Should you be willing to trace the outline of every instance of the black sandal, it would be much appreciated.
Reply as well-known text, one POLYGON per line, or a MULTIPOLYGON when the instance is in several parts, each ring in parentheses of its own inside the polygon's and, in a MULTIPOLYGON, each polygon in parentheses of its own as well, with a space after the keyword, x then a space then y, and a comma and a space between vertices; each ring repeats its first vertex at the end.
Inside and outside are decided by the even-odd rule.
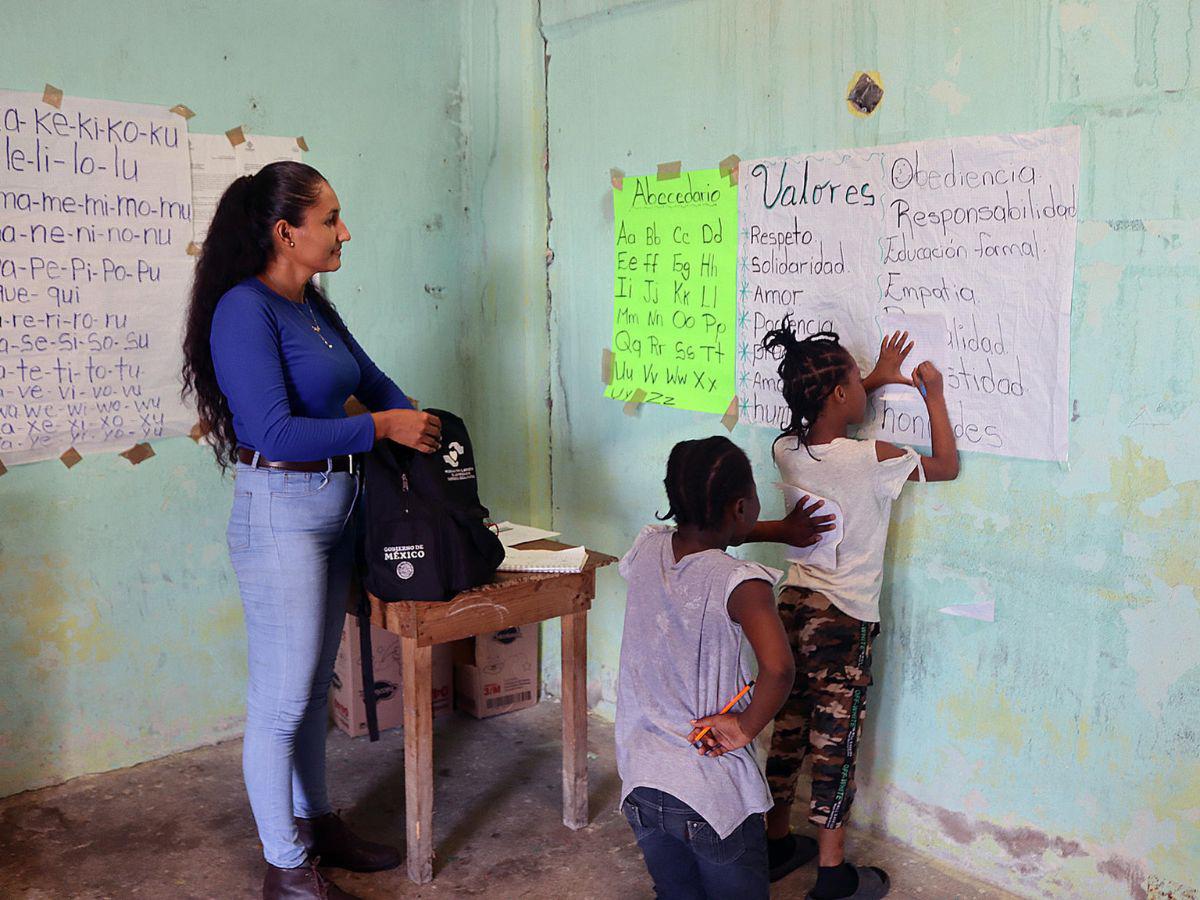
MULTIPOLYGON (((890 890, 890 879, 888 875, 883 869, 876 867, 856 867, 855 870, 859 880, 858 887, 855 892, 839 900, 880 900, 887 895, 890 890)), ((806 895, 806 900, 815 900, 811 892, 806 895)))

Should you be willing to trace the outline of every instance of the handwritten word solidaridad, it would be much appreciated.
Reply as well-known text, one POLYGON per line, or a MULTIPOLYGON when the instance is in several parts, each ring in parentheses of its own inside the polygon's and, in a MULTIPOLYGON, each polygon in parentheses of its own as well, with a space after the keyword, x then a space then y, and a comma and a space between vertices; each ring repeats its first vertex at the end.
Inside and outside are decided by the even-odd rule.
POLYGON ((684 173, 676 178, 660 180, 652 176, 625 178, 622 187, 613 191, 615 247, 613 357, 612 376, 606 396, 627 401, 641 389, 647 402, 704 412, 725 413, 733 393, 734 303, 733 292, 736 257, 736 191, 716 169, 684 173))

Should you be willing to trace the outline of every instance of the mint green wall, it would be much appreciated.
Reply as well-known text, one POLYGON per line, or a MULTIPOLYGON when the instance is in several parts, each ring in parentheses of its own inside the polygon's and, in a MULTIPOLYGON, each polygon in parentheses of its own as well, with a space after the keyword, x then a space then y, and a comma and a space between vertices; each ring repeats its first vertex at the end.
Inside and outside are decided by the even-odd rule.
MULTIPOLYGON (((673 442, 719 431, 716 418, 647 407, 633 420, 600 394, 599 351, 610 341, 612 241, 608 168, 643 174, 666 160, 707 168, 733 151, 743 157, 1078 124, 1085 134, 1073 325, 1071 465, 1064 467, 966 454, 959 482, 911 491, 897 505, 858 818, 970 872, 1029 896, 1145 897, 1172 885, 1200 886, 1200 571, 1200 466, 1186 442, 1200 427, 1198 206, 1191 155, 1200 143, 1195 7, 1184 0, 1067 2, 530 0, 338 5, 209 3, 169 12, 139 1, 123 20, 138 22, 138 38, 88 5, 56 2, 4 14, 6 32, 31 36, 0 57, 0 86, 33 90, 49 80, 76 94, 193 106, 195 130, 217 132, 241 121, 263 133, 303 133, 341 195, 356 239, 330 289, 367 347, 420 400, 464 409, 480 448, 485 497, 498 514, 549 524, 594 547, 618 554, 661 505, 661 473, 673 442), (881 71, 886 100, 871 119, 851 117, 842 98, 855 69, 881 71), (998 621, 990 625, 938 615, 941 605, 994 598, 998 621), (49 20, 74 24, 41 39, 49 20), (546 226, 555 258, 546 275, 546 226)), ((15 468, 0 481, 0 756, 0 794, 126 764, 239 731, 244 670, 241 615, 221 536, 230 491, 199 448, 171 439, 137 470, 116 457, 91 457, 70 473, 55 462, 15 468)), ((625 586, 606 570, 591 622, 589 694, 600 713, 612 715, 625 586)), ((768 432, 741 426, 734 433, 769 483, 768 432)), ((550 694, 558 688, 557 626, 546 626, 542 665, 550 694)))
POLYGON ((460 339, 469 361, 462 377, 471 387, 467 402, 472 438, 481 453, 479 467, 485 500, 495 517, 547 527, 550 516, 550 366, 547 312, 545 121, 543 41, 538 26, 536 0, 472 0, 463 7, 463 107, 461 112, 466 216, 470 227, 470 244, 462 259, 469 276, 462 303, 465 322, 460 339))
MULTIPOLYGON (((458 3, 376 1, 335 4, 311 2, 91 3, 49 0, 35 4, 3 3, 0 88, 40 91, 47 80, 76 95, 172 105, 182 101, 196 111, 192 130, 219 133, 241 122, 253 133, 305 136, 312 150, 305 158, 324 172, 338 190, 353 237, 341 272, 329 278, 330 293, 370 354, 422 403, 462 407, 468 393, 462 376, 474 349, 457 338, 477 296, 468 249, 474 239, 465 199, 462 134, 458 126, 462 22, 458 3)), ((245 671, 242 613, 222 536, 232 488, 219 474, 208 451, 183 438, 157 442, 156 457, 135 468, 114 455, 90 456, 70 472, 56 461, 10 468, 0 485, 0 795, 124 765, 241 732, 245 671)))
MULTIPOLYGON (((1200 655, 1200 467, 1193 444, 1200 423, 1198 211, 1194 155, 1200 143, 1198 8, 1184 0, 1097 0, 1091 3, 936 0, 765 2, 622 2, 543 0, 542 16, 548 51, 549 191, 551 216, 552 487, 555 528, 601 549, 619 553, 663 505, 661 478, 673 442, 722 431, 717 418, 647 406, 635 420, 601 395, 598 357, 611 338, 612 230, 608 169, 648 174, 659 162, 682 159, 685 168, 708 168, 734 151, 744 158, 957 135, 1014 132, 1072 123, 1083 127, 1082 194, 1072 326, 1072 422, 1069 467, 965 454, 959 481, 909 491, 896 508, 858 817, 955 865, 1027 896, 1144 897, 1164 882, 1200 887, 1200 655), (843 96, 857 69, 880 71, 886 99, 869 120, 850 115, 843 96), (940 616, 939 606, 993 598, 996 624, 940 616)), ((592 616, 589 684, 600 709, 611 714, 623 609, 623 583, 609 569, 592 616)), ((768 431, 739 425, 733 437, 751 452, 761 485, 772 481, 768 431)), ((778 512, 779 500, 766 488, 760 491, 769 512, 778 512)))

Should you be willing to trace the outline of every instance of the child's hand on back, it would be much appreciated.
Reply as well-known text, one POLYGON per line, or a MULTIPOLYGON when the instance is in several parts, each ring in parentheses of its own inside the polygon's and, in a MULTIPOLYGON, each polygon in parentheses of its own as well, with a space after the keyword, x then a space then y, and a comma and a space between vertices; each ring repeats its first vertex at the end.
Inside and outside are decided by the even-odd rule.
POLYGON ((941 400, 943 396, 943 376, 931 361, 924 361, 918 365, 914 371, 913 384, 921 389, 927 401, 934 400, 941 400))
POLYGON ((710 728, 700 740, 699 754, 707 756, 719 756, 746 746, 753 740, 754 735, 748 735, 742 726, 740 713, 729 713, 705 717, 692 722, 694 728, 689 737, 689 742, 695 744, 697 735, 706 727, 710 728))
POLYGON ((914 346, 913 342, 908 341, 908 332, 897 331, 890 336, 885 336, 881 344, 878 360, 870 378, 875 385, 893 384, 913 385, 913 380, 902 375, 900 369, 914 346))
POLYGON ((818 543, 822 533, 835 529, 834 515, 815 516, 814 514, 825 502, 820 500, 806 506, 810 498, 806 495, 801 497, 791 511, 780 522, 782 529, 781 537, 787 544, 797 547, 806 547, 818 543))

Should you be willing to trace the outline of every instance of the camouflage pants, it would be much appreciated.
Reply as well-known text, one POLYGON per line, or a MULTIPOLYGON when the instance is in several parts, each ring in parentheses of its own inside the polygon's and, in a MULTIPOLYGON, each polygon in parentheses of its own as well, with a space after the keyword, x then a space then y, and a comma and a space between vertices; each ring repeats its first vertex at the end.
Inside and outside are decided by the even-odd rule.
POLYGON ((789 586, 780 593, 779 612, 795 656, 796 678, 791 695, 777 715, 766 772, 775 803, 793 804, 800 768, 806 757, 811 757, 812 787, 809 822, 831 830, 844 824, 855 795, 855 762, 866 711, 866 690, 872 682, 870 671, 872 642, 879 629, 878 623, 862 622, 841 611, 821 593, 789 586))

